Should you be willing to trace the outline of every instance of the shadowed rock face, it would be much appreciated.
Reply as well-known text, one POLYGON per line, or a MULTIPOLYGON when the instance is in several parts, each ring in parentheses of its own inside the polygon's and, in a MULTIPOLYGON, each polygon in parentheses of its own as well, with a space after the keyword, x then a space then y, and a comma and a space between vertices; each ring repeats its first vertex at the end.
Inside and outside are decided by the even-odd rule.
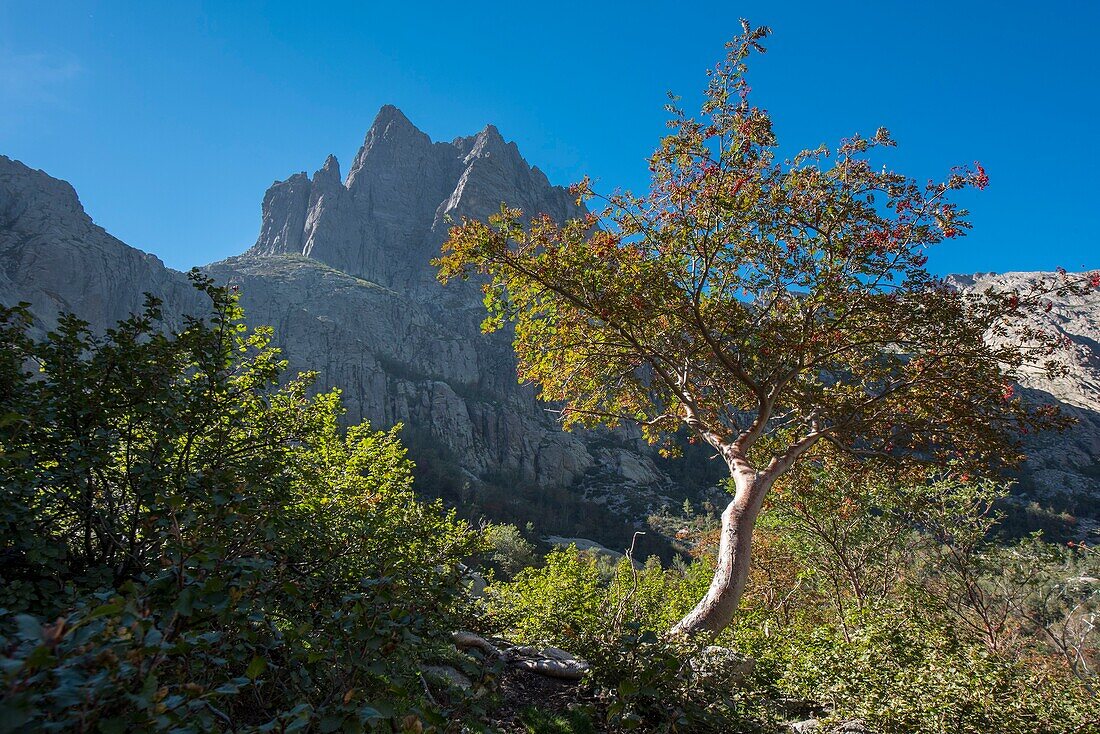
POLYGON ((72 185, 0 155, 0 304, 11 305, 21 302, 30 302, 38 331, 52 328, 60 311, 74 312, 99 332, 142 309, 145 291, 164 299, 166 315, 199 309, 202 302, 183 274, 169 269, 155 256, 130 247, 94 224, 83 208, 72 185))
POLYGON ((594 462, 579 436, 561 432, 529 387, 518 385, 509 334, 481 335, 484 311, 477 285, 459 282, 442 287, 429 260, 438 256, 452 222, 465 217, 485 218, 505 202, 531 213, 544 212, 561 219, 583 213, 564 189, 554 186, 490 125, 476 135, 435 144, 398 110, 389 105, 380 111, 343 182, 338 162, 331 155, 311 178, 301 172, 271 186, 264 198, 260 233, 255 245, 242 256, 208 266, 209 273, 241 285, 242 301, 252 323, 271 323, 293 369, 317 369, 321 387, 341 387, 352 421, 367 419, 380 427, 405 422, 416 441, 433 443, 474 475, 507 474, 525 482, 561 486, 570 484, 594 462))
POLYGON ((238 284, 250 323, 272 325, 292 371, 317 370, 319 388, 340 387, 351 423, 366 419, 379 428, 404 422, 415 460, 418 449, 431 448, 453 458, 463 469, 475 475, 509 473, 526 482, 559 486, 571 483, 593 461, 578 436, 561 432, 536 400, 532 390, 518 385, 508 341, 480 336, 474 310, 452 311, 334 269, 303 256, 241 256, 209 266, 207 271, 220 280, 238 284))
MULTIPOLYGON (((632 517, 643 517, 670 484, 645 449, 623 432, 614 437, 562 433, 530 387, 517 384, 509 334, 481 335, 484 312, 476 283, 437 284, 429 259, 437 256, 452 219, 486 217, 504 203, 562 219, 582 213, 563 189, 555 187, 491 126, 472 136, 435 144, 394 107, 382 108, 344 180, 332 155, 311 178, 302 172, 272 186, 264 196, 259 237, 247 253, 206 267, 217 280, 239 284, 250 323, 272 325, 292 371, 317 370, 319 389, 342 388, 350 422, 367 419, 380 428, 403 422, 414 460, 447 455, 465 477, 504 477, 548 487, 580 483, 592 496, 632 517), (626 504, 639 490, 643 501, 626 504)), ((139 309, 146 290, 163 297, 170 318, 203 307, 182 274, 165 268, 157 258, 129 247, 90 221, 70 185, 0 156, 0 304, 29 301, 43 328, 53 323, 59 310, 72 310, 101 329, 139 309)), ((1086 518, 1100 515, 1100 293, 1057 303, 1043 318, 1072 341, 1069 376, 1052 382, 1036 375, 1023 381, 1035 399, 1057 400, 1081 422, 1065 434, 1029 437, 1022 489, 1045 504, 1056 503, 1086 518)), ((954 276, 959 288, 1021 288, 1042 274, 954 276)))

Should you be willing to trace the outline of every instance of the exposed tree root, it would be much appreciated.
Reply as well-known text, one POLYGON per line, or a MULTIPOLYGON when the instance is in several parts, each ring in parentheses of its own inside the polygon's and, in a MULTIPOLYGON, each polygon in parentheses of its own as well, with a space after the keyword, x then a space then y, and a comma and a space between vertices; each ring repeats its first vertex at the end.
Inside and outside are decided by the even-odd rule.
POLYGON ((506 640, 495 638, 491 641, 472 632, 460 631, 453 633, 452 638, 456 646, 462 650, 477 649, 487 656, 500 659, 508 665, 528 672, 564 680, 578 681, 589 671, 589 663, 563 650, 552 647, 540 647, 525 645, 516 645, 506 640))

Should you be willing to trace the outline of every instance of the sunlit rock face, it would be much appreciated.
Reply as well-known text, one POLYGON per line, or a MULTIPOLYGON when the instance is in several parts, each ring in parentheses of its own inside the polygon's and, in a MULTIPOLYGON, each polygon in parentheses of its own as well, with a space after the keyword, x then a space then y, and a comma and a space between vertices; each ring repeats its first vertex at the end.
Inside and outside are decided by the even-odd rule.
POLYGON ((245 256, 302 254, 346 273, 408 294, 410 289, 438 296, 430 260, 437 255, 451 225, 463 217, 484 218, 498 210, 502 201, 531 213, 547 213, 560 221, 581 212, 564 188, 552 186, 543 173, 525 162, 514 143, 507 143, 491 124, 474 136, 458 138, 449 143, 434 143, 393 106, 381 109, 352 165, 345 181, 341 181, 339 163, 331 155, 311 179, 302 172, 272 186, 264 197, 261 230, 257 241, 245 256))
MULTIPOLYGON (((1026 437, 1024 448, 1027 458, 1019 477, 1022 496, 1069 512, 1079 519, 1078 534, 1082 536, 1100 526, 1100 377, 1100 290, 1092 289, 1086 295, 1053 297, 1050 311, 1031 313, 1027 317, 1031 324, 1062 336, 1065 347, 1054 356, 1066 367, 1064 375, 1051 379, 1036 369, 1026 371, 1020 381, 1027 398, 1037 402, 1059 404, 1063 411, 1077 420, 1077 424, 1062 433, 1050 433, 1026 437)), ((1004 274, 980 273, 969 276, 950 276, 947 281, 963 290, 982 292, 991 289, 1000 292, 1029 292, 1038 284, 1056 282, 1054 273, 1013 272, 1004 274)))

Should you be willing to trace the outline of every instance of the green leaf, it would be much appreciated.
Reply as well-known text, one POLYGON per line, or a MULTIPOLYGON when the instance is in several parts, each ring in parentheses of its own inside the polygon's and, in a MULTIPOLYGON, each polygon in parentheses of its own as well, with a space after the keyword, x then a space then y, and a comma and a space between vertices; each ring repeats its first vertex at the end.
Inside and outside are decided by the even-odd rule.
POLYGON ((0 734, 13 734, 17 732, 26 731, 23 727, 31 719, 28 713, 24 708, 5 701, 0 703, 0 734))
POLYGON ((254 680, 262 674, 266 670, 267 664, 265 659, 260 656, 254 656, 246 669, 245 674, 249 679, 254 680))
POLYGON ((181 593, 175 605, 175 610, 181 615, 187 617, 192 615, 197 590, 193 587, 186 587, 181 593))
POLYGON ((319 725, 320 731, 325 734, 336 731, 342 727, 345 719, 345 717, 341 715, 332 714, 323 718, 319 725))
POLYGON ((38 619, 30 615, 24 614, 20 614, 15 617, 18 630, 21 637, 28 640, 42 640, 42 626, 38 619))
POLYGON ((124 602, 121 599, 98 606, 92 610, 85 619, 90 620, 105 616, 116 614, 122 611, 124 607, 124 602))

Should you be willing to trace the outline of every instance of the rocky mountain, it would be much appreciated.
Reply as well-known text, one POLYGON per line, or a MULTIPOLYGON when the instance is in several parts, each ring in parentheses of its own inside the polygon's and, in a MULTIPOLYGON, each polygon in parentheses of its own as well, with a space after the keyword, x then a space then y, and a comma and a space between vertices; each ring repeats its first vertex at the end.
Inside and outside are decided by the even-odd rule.
POLYGON ((377 425, 407 424, 412 442, 428 444, 474 477, 496 476, 546 486, 570 485, 594 463, 593 455, 578 436, 561 432, 530 389, 517 384, 508 334, 485 337, 479 332, 483 314, 480 293, 472 283, 441 287, 429 260, 438 255, 452 220, 489 215, 503 203, 564 218, 580 212, 567 193, 523 160, 515 144, 506 142, 494 126, 448 143, 433 142, 398 110, 388 105, 379 112, 344 181, 334 155, 311 177, 301 172, 273 185, 264 196, 259 239, 245 254, 207 267, 215 277, 240 284, 243 304, 252 321, 271 324, 293 368, 318 370, 320 385, 341 387, 352 421, 366 419, 377 425))
POLYGON ((302 172, 272 186, 264 196, 260 235, 245 257, 300 254, 352 275, 419 298, 433 300, 444 293, 436 286, 430 260, 437 255, 451 223, 464 216, 484 217, 499 209, 501 201, 531 212, 544 212, 562 220, 580 211, 564 188, 552 186, 541 171, 525 162, 514 143, 507 143, 491 124, 474 136, 458 138, 449 143, 433 142, 394 106, 382 107, 353 163, 346 180, 341 181, 339 162, 331 155, 311 179, 302 172))
MULTIPOLYGON (((1020 383, 1028 397, 1036 402, 1057 404, 1078 423, 1063 433, 1049 433, 1030 438, 1025 445, 1027 458, 1019 477, 1019 497, 1073 516, 1076 527, 1075 534, 1083 536, 1100 529, 1100 292, 1093 290, 1083 296, 1070 296, 1054 299, 1050 312, 1028 314, 1030 324, 1058 334, 1066 347, 1055 356, 1067 368, 1065 375, 1052 380, 1035 370, 1023 374, 1020 383)), ((949 276, 949 282, 959 289, 982 292, 991 288, 997 291, 1027 293, 1041 283, 1051 283, 1055 277, 1053 273, 1014 272, 949 276)))
MULTIPOLYGON (((244 254, 203 268, 217 280, 239 286, 250 324, 271 324, 292 371, 317 371, 317 389, 341 388, 350 423, 366 419, 379 428, 404 423, 403 436, 420 468, 450 487, 450 499, 462 501, 495 491, 494 514, 526 521, 531 503, 545 502, 542 512, 559 522, 548 530, 570 534, 589 532, 610 543, 629 542, 630 524, 658 505, 678 506, 684 497, 643 446, 627 434, 564 433, 531 388, 517 383, 509 334, 481 335, 484 314, 479 287, 465 282, 441 286, 429 261, 438 254, 452 221, 491 214, 502 203, 563 218, 580 212, 566 190, 554 186, 492 127, 448 143, 433 142, 394 107, 382 108, 345 178, 333 155, 311 177, 301 172, 271 186, 264 198, 259 237, 244 254), (619 535, 605 533, 615 524, 619 535)), ((0 303, 28 301, 46 329, 60 310, 73 310, 100 330, 140 308, 146 290, 164 298, 168 313, 178 315, 202 308, 182 274, 107 234, 87 216, 71 186, 9 159, 0 159, 0 251, 4 256, 0 303)))
POLYGON ((73 311, 99 331, 142 309, 145 291, 164 299, 167 314, 179 314, 200 308, 199 300, 183 274, 166 268, 158 258, 130 247, 109 234, 87 215, 71 185, 0 154, 0 304, 9 305, 28 301, 41 329, 52 328, 60 311, 73 311))
MULTIPOLYGON (((565 190, 554 186, 493 128, 448 142, 432 142, 395 107, 383 107, 344 179, 333 155, 311 177, 302 171, 272 185, 263 198, 260 232, 255 244, 241 255, 205 267, 220 282, 238 284, 250 323, 272 325, 292 371, 317 370, 319 389, 341 388, 351 423, 366 419, 379 428, 403 422, 412 457, 459 502, 475 501, 495 516, 523 522, 536 503, 551 524, 543 529, 568 536, 587 535, 615 547, 629 542, 629 525, 662 504, 677 506, 708 479, 703 471, 682 482, 687 470, 659 461, 629 433, 563 433, 529 386, 518 385, 508 333, 483 336, 481 294, 475 283, 437 284, 429 261, 438 254, 452 221, 464 216, 482 218, 506 204, 564 219, 580 212, 565 190)), ((70 185, 0 156, 0 304, 28 300, 45 328, 60 309, 73 310, 101 329, 140 307, 145 290, 159 295, 173 315, 201 308, 182 274, 165 268, 157 258, 129 247, 91 222, 70 185)), ((1033 439, 1021 486, 1024 499, 1074 515, 1078 533, 1096 526, 1100 513, 1100 304, 1095 298, 1060 301, 1044 318, 1073 342, 1070 375, 1054 383, 1034 377, 1024 387, 1060 401, 1081 422, 1066 434, 1033 439)), ((1038 274, 956 276, 959 288, 1022 288, 1038 274)))

